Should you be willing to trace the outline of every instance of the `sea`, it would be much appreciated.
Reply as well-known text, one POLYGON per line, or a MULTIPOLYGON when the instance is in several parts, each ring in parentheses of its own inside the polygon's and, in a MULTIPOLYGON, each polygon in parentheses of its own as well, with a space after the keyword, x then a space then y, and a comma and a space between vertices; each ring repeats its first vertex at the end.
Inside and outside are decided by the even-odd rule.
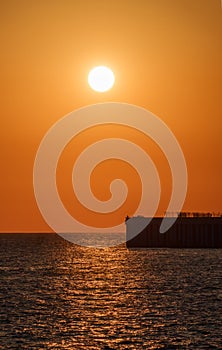
POLYGON ((103 249, 78 246, 65 240, 56 234, 14 234, 0 234, 0 350, 11 349, 26 350, 57 349, 93 350, 130 349, 222 349, 222 249, 147 249, 129 250, 123 245, 103 249))

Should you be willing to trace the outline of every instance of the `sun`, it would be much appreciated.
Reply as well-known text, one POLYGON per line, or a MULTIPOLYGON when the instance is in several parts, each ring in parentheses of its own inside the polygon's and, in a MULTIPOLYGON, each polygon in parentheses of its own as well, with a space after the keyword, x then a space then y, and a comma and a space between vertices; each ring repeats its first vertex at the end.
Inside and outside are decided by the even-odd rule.
POLYGON ((100 92, 105 92, 111 89, 114 83, 115 79, 115 77, 111 69, 105 66, 99 66, 95 67, 89 72, 88 79, 89 86, 95 91, 100 92))

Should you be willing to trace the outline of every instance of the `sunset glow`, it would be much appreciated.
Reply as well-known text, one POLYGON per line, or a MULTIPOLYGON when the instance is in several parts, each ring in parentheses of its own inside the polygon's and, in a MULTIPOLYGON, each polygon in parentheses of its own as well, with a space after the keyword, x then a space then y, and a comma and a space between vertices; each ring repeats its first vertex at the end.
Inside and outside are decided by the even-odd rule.
MULTIPOLYGON (((1 71, 1 122, 1 232, 53 232, 44 220, 36 203, 33 187, 33 166, 38 148, 44 136, 52 126, 62 118, 77 109, 98 103, 113 102, 129 103, 145 108, 160 118, 169 127, 181 146, 186 161, 188 174, 188 189, 183 211, 222 212, 221 202, 222 194, 221 129, 222 101, 221 97, 222 57, 221 39, 222 35, 220 1, 195 0, 167 1, 100 1, 22 1, 2 1, 0 14, 2 39, 1 71), (109 67, 115 76, 105 85, 101 79, 91 82, 91 70, 101 65, 109 67)), ((145 150, 156 165, 163 189, 157 215, 162 215, 167 208, 172 188, 172 176, 165 155, 153 140, 127 126, 109 124, 97 126, 84 130, 68 143, 58 162, 57 183, 60 195, 67 210, 84 221, 86 216, 84 211, 76 210, 74 192, 72 188, 72 170, 75 160, 86 147, 104 138, 123 138, 138 145, 145 150)), ((91 178, 92 191, 99 200, 109 200, 110 193, 109 189, 110 181, 120 176, 124 179, 130 174, 127 180, 132 192, 127 210, 120 208, 122 217, 127 213, 131 216, 139 201, 141 189, 137 174, 132 172, 130 167, 114 159, 95 168, 91 178)), ((110 221, 117 223, 120 219, 115 211, 110 221)), ((99 222, 106 224, 106 213, 99 222)), ((94 223, 90 212, 87 217, 94 223)))

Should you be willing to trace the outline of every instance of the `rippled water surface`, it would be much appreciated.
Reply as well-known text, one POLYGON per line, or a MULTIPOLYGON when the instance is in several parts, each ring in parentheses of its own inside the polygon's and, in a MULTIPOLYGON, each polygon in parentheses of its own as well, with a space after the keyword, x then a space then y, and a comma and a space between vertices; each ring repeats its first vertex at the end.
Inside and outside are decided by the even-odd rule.
POLYGON ((222 250, 200 250, 154 249, 129 251, 123 247, 100 249, 78 247, 53 234, 1 234, 0 239, 0 349, 137 349, 222 349, 222 250))

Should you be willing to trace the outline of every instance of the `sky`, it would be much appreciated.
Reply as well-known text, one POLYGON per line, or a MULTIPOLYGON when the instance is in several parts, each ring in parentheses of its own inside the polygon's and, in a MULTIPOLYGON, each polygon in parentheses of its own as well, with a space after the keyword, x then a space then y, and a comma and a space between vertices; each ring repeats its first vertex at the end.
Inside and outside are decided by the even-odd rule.
MULTIPOLYGON (((164 121, 173 132, 181 146, 187 163, 188 175, 188 189, 183 211, 222 211, 222 159, 221 155, 222 111, 222 12, 220 0, 83 0, 79 1, 71 0, 31 0, 9 0, 0 2, 1 50, 1 173, 0 232, 48 232, 52 231, 40 214, 35 199, 33 188, 33 166, 37 150, 44 135, 51 126, 62 117, 78 108, 92 104, 111 101, 121 102, 138 105, 152 112, 164 121), (102 94, 92 90, 87 83, 87 75, 91 68, 99 65, 107 65, 113 70, 116 80, 112 89, 102 94)), ((73 148, 78 153, 92 140, 104 137, 123 136, 141 145, 149 154, 158 168, 162 189, 161 198, 157 215, 163 214, 168 204, 171 190, 171 180, 169 167, 164 156, 154 143, 128 128, 114 127, 107 129, 102 126, 96 130, 85 131, 78 140, 68 146, 64 153, 64 158, 58 165, 58 185, 61 197, 69 211, 78 216, 80 221, 87 215, 75 209, 69 174, 72 162, 73 148)), ((125 177, 129 171, 114 161, 110 168, 96 169, 92 176, 92 186, 97 197, 104 200, 108 198, 104 189, 104 177, 108 182, 110 173, 125 177)), ((139 198, 141 189, 136 175, 131 168, 128 183, 132 189, 128 206, 111 218, 100 218, 99 222, 120 220, 126 211, 132 215, 139 198)))

